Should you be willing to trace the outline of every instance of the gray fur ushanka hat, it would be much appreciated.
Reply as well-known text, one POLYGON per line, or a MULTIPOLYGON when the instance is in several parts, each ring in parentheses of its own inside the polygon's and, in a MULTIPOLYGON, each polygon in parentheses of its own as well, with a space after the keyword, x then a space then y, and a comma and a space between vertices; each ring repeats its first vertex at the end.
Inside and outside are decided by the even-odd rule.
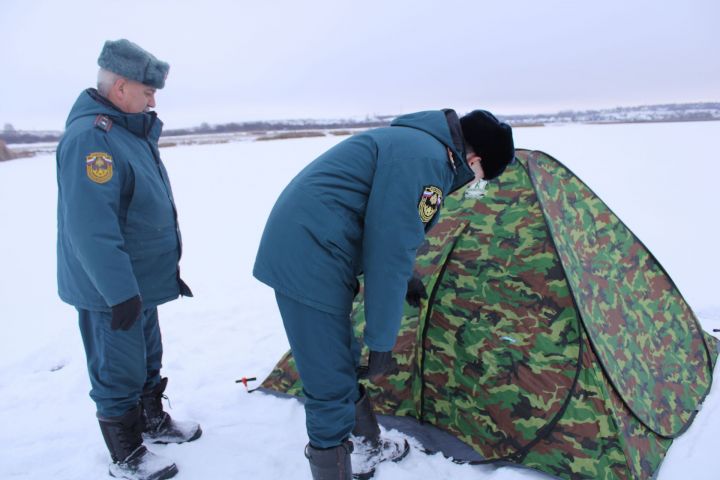
POLYGON ((169 69, 169 64, 160 60, 139 46, 125 39, 113 41, 106 41, 98 59, 98 65, 102 68, 127 78, 158 89, 163 89, 169 69))

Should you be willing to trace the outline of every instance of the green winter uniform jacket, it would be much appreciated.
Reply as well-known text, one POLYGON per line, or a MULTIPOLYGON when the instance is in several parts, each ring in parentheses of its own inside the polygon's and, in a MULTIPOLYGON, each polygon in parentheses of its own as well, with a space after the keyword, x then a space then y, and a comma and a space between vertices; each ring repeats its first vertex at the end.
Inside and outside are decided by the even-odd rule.
POLYGON ((358 275, 364 274, 366 325, 364 342, 375 351, 390 351, 395 343, 408 282, 412 272, 416 251, 424 239, 424 234, 438 219, 442 198, 472 180, 474 175, 465 161, 463 141, 458 118, 453 110, 420 112, 395 118, 390 127, 375 129, 350 137, 329 150, 311 163, 294 178, 279 197, 268 219, 260 244, 253 273, 256 278, 295 300, 323 311, 343 315, 350 313, 358 275))
POLYGON ((82 309, 104 311, 139 294, 146 309, 191 293, 179 276, 178 264, 181 253, 181 238, 177 223, 175 206, 167 173, 160 159, 158 142, 163 125, 154 112, 130 114, 119 111, 93 89, 88 89, 81 94, 69 114, 65 132, 57 148, 58 215, 57 268, 59 295, 63 301, 82 309))

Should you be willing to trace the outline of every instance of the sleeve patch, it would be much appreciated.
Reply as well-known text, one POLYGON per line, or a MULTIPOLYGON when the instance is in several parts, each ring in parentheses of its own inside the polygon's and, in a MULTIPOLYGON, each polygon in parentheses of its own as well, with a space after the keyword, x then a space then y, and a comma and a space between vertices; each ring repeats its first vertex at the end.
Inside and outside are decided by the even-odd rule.
POLYGON ((430 184, 429 186, 425 186, 419 202, 418 207, 420 218, 423 223, 427 223, 434 217, 441 205, 443 196, 443 193, 441 189, 430 184))
POLYGON ((86 158, 86 170, 88 178, 95 183, 102 184, 109 182, 113 175, 113 163, 112 156, 104 152, 92 152, 86 158))

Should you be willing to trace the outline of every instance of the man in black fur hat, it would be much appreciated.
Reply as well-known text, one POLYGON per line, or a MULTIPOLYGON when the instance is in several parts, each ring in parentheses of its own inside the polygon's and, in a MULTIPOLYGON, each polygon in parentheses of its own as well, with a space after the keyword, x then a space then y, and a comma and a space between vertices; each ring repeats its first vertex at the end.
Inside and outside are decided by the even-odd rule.
POLYGON ((390 126, 353 135, 318 157, 296 176, 279 197, 266 224, 254 267, 254 276, 274 289, 277 302, 305 393, 306 424, 309 440, 305 451, 314 480, 370 478, 381 461, 400 461, 408 451, 407 443, 382 436, 368 396, 358 384, 358 376, 370 378, 386 374, 392 367, 392 351, 399 330, 403 301, 419 302, 424 286, 411 278, 416 251, 428 230, 437 222, 444 197, 470 182, 498 177, 515 156, 511 128, 486 111, 476 110, 461 118, 450 109, 412 113, 395 119, 390 126), (370 351, 367 369, 359 369, 359 345, 353 334, 349 316, 360 273, 364 276, 366 325, 362 336, 370 351))

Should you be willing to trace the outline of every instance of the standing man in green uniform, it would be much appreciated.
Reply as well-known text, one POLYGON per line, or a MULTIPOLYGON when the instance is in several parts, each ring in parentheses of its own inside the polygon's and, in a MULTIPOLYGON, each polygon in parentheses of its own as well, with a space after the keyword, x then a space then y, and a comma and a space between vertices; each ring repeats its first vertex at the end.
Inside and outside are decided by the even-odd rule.
POLYGON ((162 399, 168 381, 160 375, 163 349, 158 321, 157 305, 193 294, 180 277, 181 240, 175 205, 167 173, 160 157, 158 146, 162 123, 154 112, 156 89, 162 89, 170 66, 135 44, 123 39, 105 43, 99 58, 98 88, 83 91, 72 108, 57 153, 58 209, 58 290, 62 300, 76 307, 92 387, 90 395, 95 402, 101 431, 113 461, 108 472, 115 477, 136 480, 167 479, 178 473, 174 463, 147 450, 142 439, 155 443, 180 443, 197 439, 202 434, 198 423, 174 421, 163 409, 162 399))
POLYGON ((407 452, 407 446, 381 437, 369 400, 358 384, 359 346, 354 337, 349 317, 358 282, 356 277, 363 273, 366 321, 364 340, 370 351, 366 375, 371 377, 384 374, 389 367, 416 254, 426 232, 437 222, 443 197, 471 181, 498 177, 515 156, 511 128, 486 111, 477 110, 459 119, 453 110, 420 112, 396 118, 389 127, 371 130, 348 138, 317 158, 295 177, 279 197, 269 217, 260 244, 253 275, 274 289, 281 316, 304 388, 306 420, 309 442, 305 450, 314 480, 350 479, 352 475, 369 478, 380 461, 401 459, 407 452))

